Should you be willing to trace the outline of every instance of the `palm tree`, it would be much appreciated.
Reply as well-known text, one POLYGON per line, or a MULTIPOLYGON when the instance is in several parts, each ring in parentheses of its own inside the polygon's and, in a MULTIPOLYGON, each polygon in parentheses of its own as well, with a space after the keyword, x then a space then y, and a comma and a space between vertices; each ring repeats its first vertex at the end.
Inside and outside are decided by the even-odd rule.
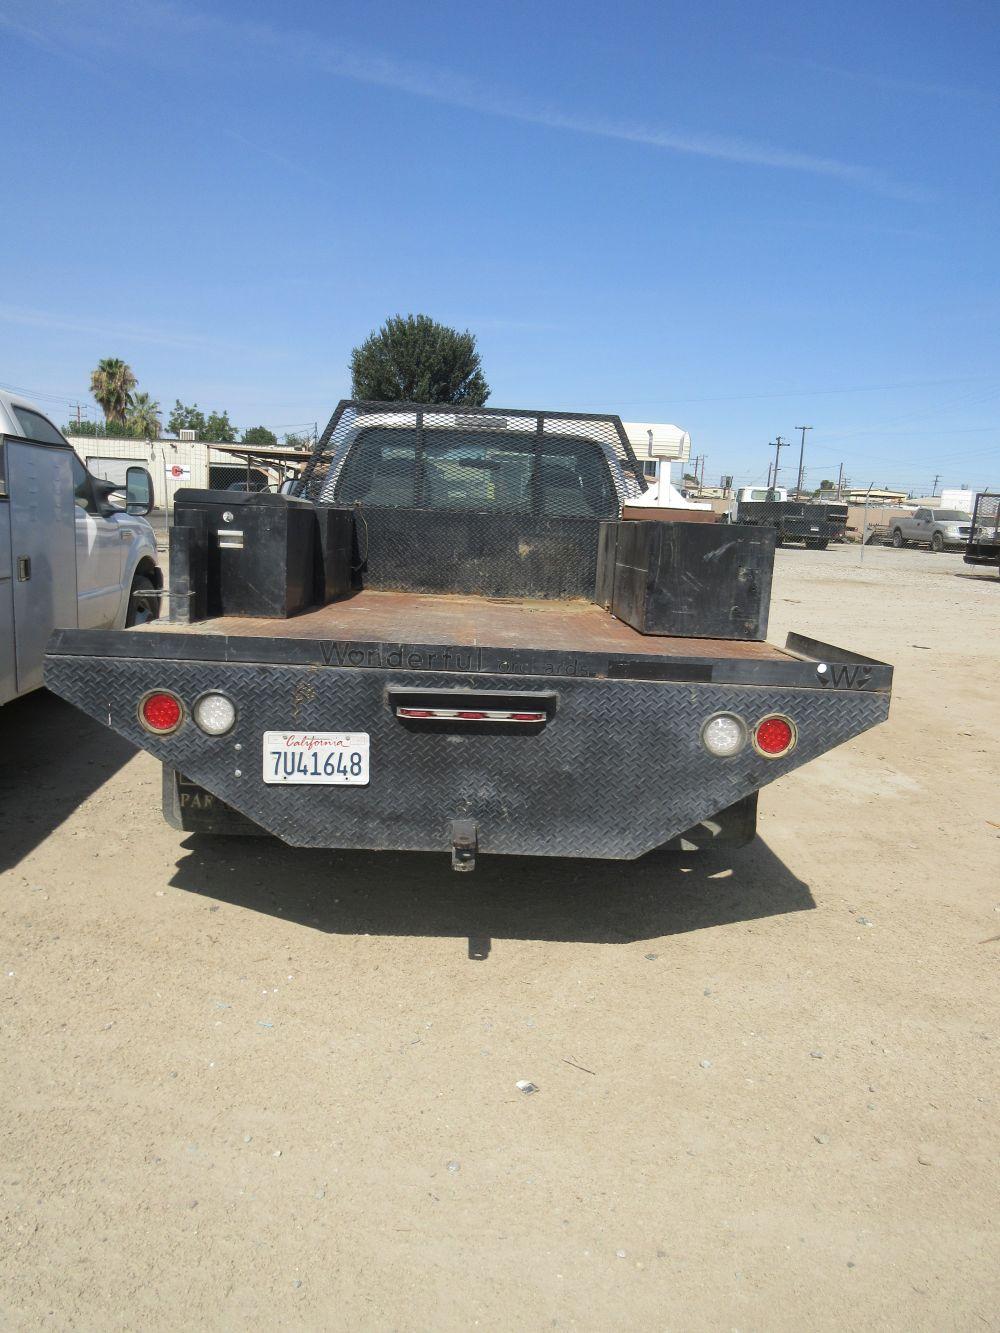
POLYGON ((151 399, 149 393, 137 392, 131 396, 125 424, 132 435, 137 438, 154 439, 160 436, 160 406, 158 402, 151 399))
POLYGON ((136 377, 127 363, 117 358, 105 358, 99 362, 91 377, 91 393, 104 411, 106 422, 110 425, 123 426, 131 400, 131 393, 137 382, 136 377))

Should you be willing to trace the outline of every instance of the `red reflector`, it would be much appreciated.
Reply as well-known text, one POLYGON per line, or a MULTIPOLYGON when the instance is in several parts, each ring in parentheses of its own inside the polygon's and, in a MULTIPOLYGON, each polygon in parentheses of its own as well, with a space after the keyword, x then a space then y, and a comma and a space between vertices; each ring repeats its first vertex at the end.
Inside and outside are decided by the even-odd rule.
POLYGON ((523 713, 512 713, 509 720, 520 722, 529 722, 533 723, 545 721, 546 715, 541 712, 534 713, 528 712, 523 713))
POLYGON ((791 747, 794 737, 793 727, 785 718, 775 716, 764 719, 756 726, 755 739, 758 749, 766 755, 775 756, 783 754, 791 747))
POLYGON ((486 712, 476 711, 458 711, 455 715, 458 719, 467 720, 484 720, 489 716, 486 712))
POLYGON ((146 727, 152 731, 164 733, 174 730, 181 720, 182 710, 180 702, 174 695, 164 692, 158 692, 146 696, 141 705, 141 718, 146 727))
POLYGON ((397 715, 401 717, 410 718, 430 718, 436 715, 431 710, 401 707, 397 709, 397 715))

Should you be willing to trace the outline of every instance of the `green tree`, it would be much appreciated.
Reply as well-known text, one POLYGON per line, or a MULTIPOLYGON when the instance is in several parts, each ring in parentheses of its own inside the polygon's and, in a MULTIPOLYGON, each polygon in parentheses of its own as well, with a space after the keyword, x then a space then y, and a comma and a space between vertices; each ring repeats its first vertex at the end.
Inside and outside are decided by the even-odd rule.
POLYGON ((825 491, 834 489, 834 481, 827 479, 821 480, 819 490, 825 491))
POLYGON ((195 403, 189 406, 182 404, 179 400, 175 400, 175 405, 167 421, 167 430, 178 436, 181 430, 194 430, 196 439, 203 439, 206 426, 206 418, 195 403))
POLYGON ((62 425, 62 433, 67 436, 72 435, 80 437, 93 437, 104 436, 106 432, 103 424, 89 420, 83 419, 79 421, 74 420, 62 425))
POLYGON ((102 409, 109 425, 123 428, 131 399, 132 390, 138 382, 129 365, 119 358, 103 358, 91 374, 91 393, 102 409))
POLYGON ((242 437, 242 443, 273 447, 277 445, 277 438, 276 434, 264 426, 256 426, 244 430, 242 437))
POLYGON ((351 358, 352 392, 355 399, 379 401, 403 401, 481 406, 488 400, 490 389, 484 377, 474 335, 470 331, 461 332, 438 323, 426 315, 390 317, 384 325, 353 350, 351 358))
POLYGON ((139 392, 133 395, 126 419, 126 427, 135 438, 158 439, 160 432, 160 406, 158 402, 151 399, 149 393, 139 392))
POLYGON ((228 412, 219 413, 214 411, 207 416, 203 437, 204 441, 219 443, 234 443, 237 437, 236 429, 228 418, 228 412))
POLYGON ((284 447, 306 451, 311 449, 313 445, 313 440, 310 435, 293 433, 286 433, 284 437, 284 447))

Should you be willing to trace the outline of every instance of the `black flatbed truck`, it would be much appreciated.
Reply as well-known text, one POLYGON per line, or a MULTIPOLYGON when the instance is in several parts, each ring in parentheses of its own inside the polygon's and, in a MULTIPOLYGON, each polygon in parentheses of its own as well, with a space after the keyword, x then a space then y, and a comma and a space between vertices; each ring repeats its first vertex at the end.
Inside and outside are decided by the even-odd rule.
POLYGON ((179 493, 171 553, 171 620, 121 632, 59 631, 50 643, 45 674, 49 687, 163 762, 165 817, 188 832, 271 833, 294 846, 449 851, 456 869, 471 869, 478 852, 632 859, 658 847, 747 842, 755 833, 757 792, 763 785, 887 718, 893 670, 881 662, 794 634, 782 648, 765 642, 773 537, 729 526, 618 521, 622 505, 642 490, 642 474, 616 416, 340 403, 299 480, 300 499, 179 493), (349 585, 331 598, 330 550, 319 537, 303 562, 288 532, 316 518, 350 528, 349 585), (319 571, 313 584, 276 611, 263 584, 276 567, 286 592, 319 571), (253 533, 261 534, 266 571, 252 561, 253 533), (249 590, 259 610, 232 612, 249 590))
POLYGON ((842 505, 812 503, 788 500, 757 502, 738 501, 735 519, 736 523, 753 526, 769 526, 775 530, 778 545, 801 544, 808 549, 825 550, 831 541, 843 541, 846 532, 847 520, 847 507, 842 505))

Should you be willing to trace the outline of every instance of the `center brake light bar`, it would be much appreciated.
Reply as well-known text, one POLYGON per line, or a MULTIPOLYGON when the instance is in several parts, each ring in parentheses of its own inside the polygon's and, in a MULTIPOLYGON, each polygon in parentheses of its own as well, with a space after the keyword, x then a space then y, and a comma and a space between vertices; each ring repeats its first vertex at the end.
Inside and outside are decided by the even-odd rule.
POLYGON ((474 722, 540 724, 547 722, 547 714, 543 711, 516 711, 492 709, 463 709, 444 707, 418 707, 396 706, 396 717, 403 719, 421 721, 453 720, 474 722))

